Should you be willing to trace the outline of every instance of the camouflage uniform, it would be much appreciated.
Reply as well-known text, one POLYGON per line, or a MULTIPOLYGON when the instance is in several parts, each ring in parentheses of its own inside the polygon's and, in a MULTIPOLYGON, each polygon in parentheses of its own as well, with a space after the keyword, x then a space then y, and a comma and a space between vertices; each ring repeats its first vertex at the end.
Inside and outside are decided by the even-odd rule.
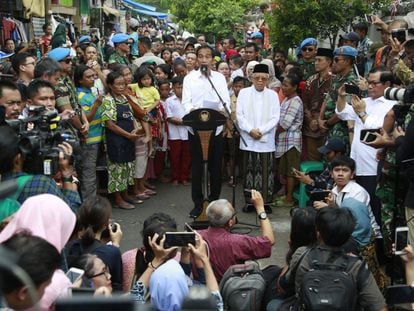
POLYGON ((116 51, 110 55, 108 61, 108 63, 109 65, 114 64, 123 64, 129 66, 131 66, 131 62, 129 61, 128 57, 124 56, 122 56, 117 52, 119 51, 116 51))
POLYGON ((299 65, 303 72, 304 76, 303 75, 303 80, 306 80, 314 74, 316 73, 315 68, 315 63, 314 61, 310 62, 306 62, 302 59, 301 58, 298 62, 299 65))
MULTIPOLYGON (((351 69, 349 73, 344 76, 337 75, 333 78, 331 88, 327 94, 325 98, 326 106, 324 115, 324 119, 328 120, 335 115, 336 103, 338 96, 338 89, 345 83, 350 83, 355 84, 356 77, 351 69)), ((326 139, 328 140, 332 138, 339 138, 343 140, 347 147, 347 150, 349 150, 349 132, 348 127, 346 121, 340 121, 335 124, 329 128, 326 139)))
MULTIPOLYGON (((388 148, 383 150, 383 159, 380 163, 381 167, 381 174, 376 193, 381 202, 381 220, 383 225, 381 229, 384 241, 385 252, 390 258, 392 255, 392 244, 394 241, 393 230, 397 224, 405 224, 404 205, 404 201, 407 184, 403 177, 398 170, 396 163, 396 156, 394 148, 388 148)), ((406 86, 407 85, 414 82, 414 74, 402 60, 399 60, 395 67, 396 74, 406 86)), ((404 129, 414 116, 414 104, 409 108, 408 112, 404 111, 404 129)), ((403 117, 397 115, 397 119, 403 117)))
MULTIPOLYGON (((72 81, 69 76, 62 76, 59 80, 55 87, 54 92, 56 100, 56 106, 59 111, 61 110, 60 107, 70 104, 71 108, 75 111, 81 121, 82 119, 82 109, 79 103, 77 94, 76 89, 72 81)), ((77 136, 78 132, 73 126, 68 123, 68 128, 73 134, 77 136)))

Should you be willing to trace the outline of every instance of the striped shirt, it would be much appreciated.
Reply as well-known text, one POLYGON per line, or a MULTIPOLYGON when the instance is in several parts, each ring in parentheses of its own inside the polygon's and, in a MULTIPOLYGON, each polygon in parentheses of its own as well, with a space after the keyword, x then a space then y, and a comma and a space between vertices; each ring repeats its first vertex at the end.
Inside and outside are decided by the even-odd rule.
MULTIPOLYGON (((101 107, 99 107, 96 112, 92 120, 89 124, 89 130, 86 142, 88 144, 96 144, 102 142, 103 138, 103 130, 101 118, 101 107)), ((96 98, 89 89, 83 88, 78 87, 77 90, 79 102, 85 114, 89 113, 94 103, 96 98)))
POLYGON ((281 104, 279 125, 286 131, 278 133, 276 140, 276 158, 280 157, 292 148, 296 148, 300 153, 302 146, 302 136, 303 112, 303 105, 302 101, 298 95, 294 97, 289 99, 285 98, 281 104))

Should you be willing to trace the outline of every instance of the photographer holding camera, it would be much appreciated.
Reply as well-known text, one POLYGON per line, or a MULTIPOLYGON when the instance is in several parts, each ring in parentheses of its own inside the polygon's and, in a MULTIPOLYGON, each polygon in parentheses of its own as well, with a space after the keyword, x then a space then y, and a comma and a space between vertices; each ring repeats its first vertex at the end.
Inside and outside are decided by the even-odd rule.
POLYGON ((370 71, 367 82, 368 84, 368 97, 362 99, 356 95, 350 95, 352 99, 348 104, 347 99, 346 87, 342 86, 339 90, 339 96, 336 105, 336 114, 341 120, 354 121, 354 136, 352 141, 350 157, 356 161, 356 180, 369 194, 371 198, 371 204, 377 223, 381 225, 381 206, 379 201, 375 194, 377 183, 377 176, 378 162, 376 158, 377 150, 369 145, 365 144, 366 140, 363 134, 362 130, 373 131, 383 127, 384 118, 387 114, 397 102, 388 100, 383 97, 385 88, 391 86, 392 80, 392 74, 383 67, 378 67, 370 71))
POLYGON ((19 138, 14 129, 8 126, 0 126, 0 150, 2 150, 0 157, 0 173, 3 181, 15 179, 21 186, 19 195, 17 197, 17 201, 21 204, 28 198, 35 195, 46 193, 55 195, 62 199, 75 211, 81 202, 78 191, 78 187, 73 177, 74 170, 70 162, 73 151, 72 146, 66 142, 58 145, 60 150, 59 155, 59 171, 62 177, 62 186, 60 189, 53 179, 47 176, 39 174, 24 178, 24 176, 29 176, 24 171, 23 167, 25 162, 24 155, 19 145, 19 138), (18 179, 23 179, 26 181, 24 185, 18 179))

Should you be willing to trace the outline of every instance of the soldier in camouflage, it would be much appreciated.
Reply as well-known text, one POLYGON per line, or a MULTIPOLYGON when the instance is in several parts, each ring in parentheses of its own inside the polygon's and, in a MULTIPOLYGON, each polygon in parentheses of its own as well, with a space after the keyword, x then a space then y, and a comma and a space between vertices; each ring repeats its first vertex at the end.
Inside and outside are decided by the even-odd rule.
POLYGON ((128 35, 121 33, 117 33, 119 34, 114 35, 112 39, 113 44, 114 42, 115 49, 115 53, 111 54, 108 60, 108 64, 110 69, 116 64, 123 64, 131 67, 131 63, 129 59, 130 47, 130 38, 128 35))
POLYGON ((349 150, 349 133, 353 133, 353 124, 348 125, 347 121, 341 121, 335 113, 336 103, 338 96, 338 89, 345 83, 350 83, 355 85, 357 83, 355 75, 353 71, 353 65, 357 54, 357 50, 349 46, 343 46, 334 50, 334 59, 332 67, 332 71, 335 75, 332 82, 330 90, 326 95, 325 100, 322 106, 319 121, 319 128, 327 133, 326 139, 337 138, 342 139, 347 146, 347 150, 349 150))
POLYGON ((48 57, 58 62, 61 68, 61 76, 57 82, 54 90, 56 101, 56 107, 59 112, 63 112, 66 110, 70 110, 75 112, 75 116, 69 120, 71 126, 70 130, 76 135, 86 138, 89 128, 89 124, 85 114, 79 104, 76 90, 71 78, 72 74, 72 60, 69 48, 55 48, 48 53, 48 57))
POLYGON ((313 38, 307 38, 302 41, 302 42, 300 46, 301 50, 301 58, 298 62, 298 63, 304 74, 304 75, 303 79, 306 80, 311 76, 316 73, 315 68, 315 59, 317 51, 317 40, 313 38))

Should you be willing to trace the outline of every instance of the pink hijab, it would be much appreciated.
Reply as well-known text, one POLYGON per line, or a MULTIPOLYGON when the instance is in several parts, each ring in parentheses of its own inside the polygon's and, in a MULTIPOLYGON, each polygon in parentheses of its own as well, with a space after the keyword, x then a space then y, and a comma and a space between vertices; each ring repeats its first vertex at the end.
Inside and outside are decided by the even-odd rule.
MULTIPOLYGON (((28 230, 35 236, 41 237, 56 247, 60 253, 71 236, 75 225, 76 217, 70 208, 63 200, 56 196, 49 194, 43 194, 28 198, 14 215, 11 221, 0 234, 0 244, 8 239, 14 234, 23 230, 28 230)), ((54 302, 59 297, 68 295, 68 288, 72 285, 62 270, 56 270, 52 278, 51 284, 47 287, 45 292, 40 301, 40 306, 41 310, 47 310, 51 309, 54 302)))

